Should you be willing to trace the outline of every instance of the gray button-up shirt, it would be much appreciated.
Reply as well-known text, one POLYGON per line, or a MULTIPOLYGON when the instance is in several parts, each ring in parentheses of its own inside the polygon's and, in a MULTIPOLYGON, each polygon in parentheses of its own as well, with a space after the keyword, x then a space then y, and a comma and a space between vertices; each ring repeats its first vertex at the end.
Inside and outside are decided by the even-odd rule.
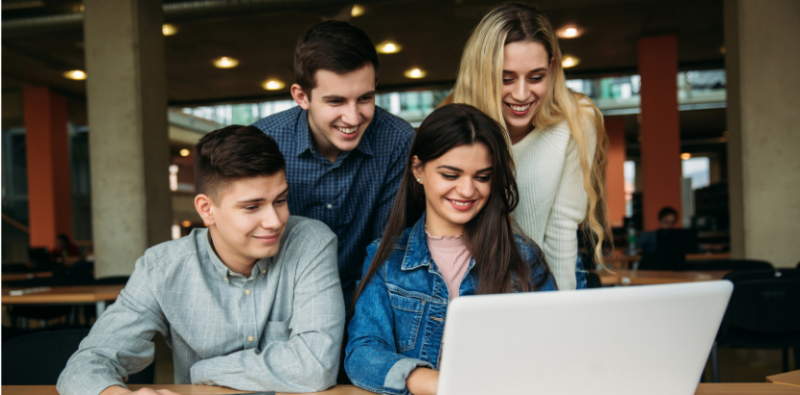
POLYGON ((173 350, 175 383, 219 385, 242 390, 290 392, 310 392, 323 390, 334 385, 337 375, 345 312, 337 267, 336 237, 323 222, 291 215, 282 238, 279 251, 274 257, 258 260, 249 278, 231 273, 219 259, 208 242, 208 229, 195 229, 189 236, 152 247, 137 261, 133 274, 117 300, 98 320, 59 378, 57 389, 60 394, 97 395, 109 386, 122 384, 128 375, 144 369, 154 360, 153 336, 161 332, 173 350))

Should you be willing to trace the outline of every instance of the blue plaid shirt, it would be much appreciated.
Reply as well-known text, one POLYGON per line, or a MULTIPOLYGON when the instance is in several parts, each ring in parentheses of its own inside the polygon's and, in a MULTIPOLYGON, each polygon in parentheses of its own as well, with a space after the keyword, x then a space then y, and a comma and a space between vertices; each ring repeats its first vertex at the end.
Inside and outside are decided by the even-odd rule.
POLYGON ((414 129, 409 123, 376 106, 374 116, 355 150, 341 153, 334 163, 322 156, 314 147, 308 123, 308 113, 298 106, 257 121, 254 125, 276 140, 286 160, 289 189, 288 201, 291 214, 317 219, 328 225, 338 237, 338 267, 345 300, 348 307, 357 282, 362 276, 362 269, 367 247, 372 241, 381 237, 388 220, 402 177, 409 150, 414 137, 414 129))

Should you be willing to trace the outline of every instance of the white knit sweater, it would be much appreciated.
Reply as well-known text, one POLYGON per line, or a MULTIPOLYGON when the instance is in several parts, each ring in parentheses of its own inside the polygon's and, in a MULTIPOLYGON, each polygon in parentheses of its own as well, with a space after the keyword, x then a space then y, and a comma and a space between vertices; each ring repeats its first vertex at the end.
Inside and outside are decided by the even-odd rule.
MULTIPOLYGON (((540 130, 535 129, 520 141, 513 145, 512 152, 515 160, 520 201, 513 215, 521 230, 542 248, 560 290, 572 290, 576 288, 577 238, 577 228, 586 216, 587 196, 584 187, 578 146, 571 134, 568 124, 565 120, 540 130)), ((596 131, 593 118, 587 115, 585 119, 585 140, 588 163, 592 164, 596 143, 596 131)))

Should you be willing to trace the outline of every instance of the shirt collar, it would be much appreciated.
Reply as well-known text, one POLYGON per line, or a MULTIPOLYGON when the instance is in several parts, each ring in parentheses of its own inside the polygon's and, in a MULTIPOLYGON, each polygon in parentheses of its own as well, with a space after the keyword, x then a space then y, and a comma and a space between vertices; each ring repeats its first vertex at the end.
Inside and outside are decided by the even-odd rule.
MULTIPOLYGON (((229 272, 233 273, 219 258, 211 244, 211 237, 208 228, 198 230, 198 238, 202 240, 199 241, 204 244, 213 266, 214 270, 222 281, 225 281, 228 277, 229 272)), ((259 259, 253 269, 250 279, 259 274, 264 272, 268 267, 270 258, 266 258, 262 259, 259 259)))
POLYGON ((431 266, 432 260, 430 252, 427 243, 425 229, 425 221, 426 215, 424 212, 421 217, 411 229, 409 233, 405 254, 401 268, 403 270, 411 270, 423 266, 431 266))
MULTIPOLYGON (((313 145, 313 141, 308 121, 308 110, 302 110, 300 114, 300 118, 298 122, 295 135, 296 139, 295 149, 293 154, 296 158, 308 150, 312 152, 316 151, 313 145)), ((373 152, 370 136, 375 122, 374 116, 369 126, 368 126, 355 150, 367 155, 372 156, 373 152)))

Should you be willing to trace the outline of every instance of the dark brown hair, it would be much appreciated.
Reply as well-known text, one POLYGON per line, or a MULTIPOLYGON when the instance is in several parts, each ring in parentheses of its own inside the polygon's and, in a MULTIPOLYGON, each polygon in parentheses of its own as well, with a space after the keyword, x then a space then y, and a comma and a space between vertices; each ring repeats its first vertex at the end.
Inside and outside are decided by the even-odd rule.
MULTIPOLYGON (((426 208, 424 186, 416 182, 412 169, 412 159, 415 155, 424 164, 440 157, 453 148, 464 145, 483 144, 490 153, 492 163, 491 194, 482 210, 465 225, 464 234, 466 246, 475 261, 478 274, 478 294, 506 293, 516 290, 525 292, 540 288, 542 284, 532 284, 529 267, 517 247, 510 214, 518 203, 518 191, 514 173, 514 166, 500 125, 495 121, 472 106, 464 104, 450 104, 437 109, 424 120, 417 133, 411 147, 403 177, 388 223, 377 251, 353 298, 353 307, 363 289, 377 270, 393 252, 396 241, 405 228, 413 226, 421 217, 426 208)), ((539 252, 539 259, 545 268, 545 273, 550 273, 540 249, 536 248, 539 252)), ((531 247, 536 246, 532 240, 524 238, 531 247)))
POLYGON ((307 95, 311 95, 311 90, 316 87, 316 72, 320 69, 328 70, 341 75, 357 70, 368 64, 373 66, 377 83, 379 65, 378 56, 373 44, 364 31, 346 22, 340 21, 328 21, 316 25, 305 32, 299 37, 296 46, 294 60, 294 66, 296 81, 307 95))
POLYGON ((259 129, 253 126, 231 125, 207 134, 200 140, 196 146, 194 165, 196 190, 198 194, 206 194, 213 200, 217 199, 219 191, 233 181, 261 176, 270 176, 286 168, 285 161, 276 142, 259 129))

